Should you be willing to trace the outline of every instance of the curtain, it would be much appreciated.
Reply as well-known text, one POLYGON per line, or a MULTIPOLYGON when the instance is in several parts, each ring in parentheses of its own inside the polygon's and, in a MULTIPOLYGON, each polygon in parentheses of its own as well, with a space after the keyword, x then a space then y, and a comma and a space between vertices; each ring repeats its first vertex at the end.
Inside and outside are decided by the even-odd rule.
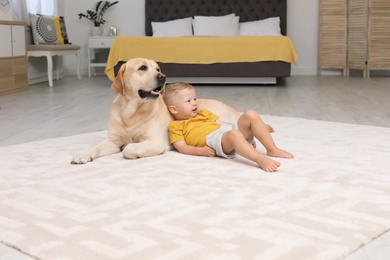
POLYGON ((12 0, 11 2, 12 6, 13 18, 14 21, 24 21, 29 23, 28 20, 27 4, 26 3, 27 0, 12 0))
POLYGON ((29 13, 39 14, 48 15, 57 15, 57 0, 20 0, 22 1, 26 1, 27 3, 27 9, 29 13))
POLYGON ((28 14, 30 13, 48 15, 56 15, 58 14, 57 5, 57 0, 12 0, 13 18, 16 21, 26 21, 29 26, 30 24, 29 18, 28 14))

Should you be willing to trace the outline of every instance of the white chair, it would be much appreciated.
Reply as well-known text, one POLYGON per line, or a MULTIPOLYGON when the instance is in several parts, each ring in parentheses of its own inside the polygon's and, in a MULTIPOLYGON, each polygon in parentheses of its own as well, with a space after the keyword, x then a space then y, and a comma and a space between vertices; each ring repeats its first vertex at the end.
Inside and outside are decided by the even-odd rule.
POLYGON ((59 68, 60 64, 59 60, 59 56, 72 54, 76 55, 77 61, 77 73, 78 79, 81 79, 80 70, 80 46, 72 44, 63 44, 53 45, 48 44, 44 45, 28 45, 27 50, 27 57, 40 57, 45 56, 47 59, 48 78, 50 87, 53 87, 53 56, 56 56, 56 79, 59 80, 59 73, 60 69, 59 68))

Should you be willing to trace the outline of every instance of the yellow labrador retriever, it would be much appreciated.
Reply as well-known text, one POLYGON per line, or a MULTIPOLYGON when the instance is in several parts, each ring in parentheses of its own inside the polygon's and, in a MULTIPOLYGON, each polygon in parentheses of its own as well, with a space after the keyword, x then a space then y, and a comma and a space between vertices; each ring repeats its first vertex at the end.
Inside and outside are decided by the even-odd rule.
MULTIPOLYGON (((113 101, 112 105, 107 138, 84 153, 74 156, 71 162, 73 164, 83 164, 92 161, 96 158, 120 152, 122 150, 124 157, 130 159, 159 155, 170 148, 168 134, 167 126, 173 119, 166 106, 161 95, 165 85, 166 78, 155 61, 142 58, 134 58, 122 65, 111 87, 120 94, 113 101)), ((235 110, 219 101, 214 100, 198 99, 199 106, 214 112, 225 122, 232 122, 240 115, 235 110)))

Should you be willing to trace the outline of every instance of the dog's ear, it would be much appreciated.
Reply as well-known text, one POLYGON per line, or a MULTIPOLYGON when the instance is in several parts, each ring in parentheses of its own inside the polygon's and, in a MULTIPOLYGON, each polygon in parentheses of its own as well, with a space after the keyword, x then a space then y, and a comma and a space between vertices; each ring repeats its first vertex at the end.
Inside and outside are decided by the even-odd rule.
POLYGON ((116 77, 113 82, 111 86, 111 88, 120 94, 123 95, 124 84, 123 79, 123 75, 126 69, 126 64, 123 64, 120 68, 116 77))
POLYGON ((122 65, 126 63, 126 61, 118 61, 118 62, 114 67, 114 77, 115 77, 117 76, 119 71, 122 66, 122 65))

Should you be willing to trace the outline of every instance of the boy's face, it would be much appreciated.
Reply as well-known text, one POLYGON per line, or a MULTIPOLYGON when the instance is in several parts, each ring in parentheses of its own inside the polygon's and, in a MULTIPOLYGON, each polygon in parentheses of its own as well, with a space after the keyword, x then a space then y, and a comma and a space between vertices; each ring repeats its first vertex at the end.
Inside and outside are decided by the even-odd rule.
POLYGON ((198 112, 198 105, 196 100, 196 96, 195 89, 184 89, 177 93, 174 99, 174 105, 170 106, 169 109, 175 118, 175 119, 180 120, 186 120, 192 118, 196 116, 198 112))

